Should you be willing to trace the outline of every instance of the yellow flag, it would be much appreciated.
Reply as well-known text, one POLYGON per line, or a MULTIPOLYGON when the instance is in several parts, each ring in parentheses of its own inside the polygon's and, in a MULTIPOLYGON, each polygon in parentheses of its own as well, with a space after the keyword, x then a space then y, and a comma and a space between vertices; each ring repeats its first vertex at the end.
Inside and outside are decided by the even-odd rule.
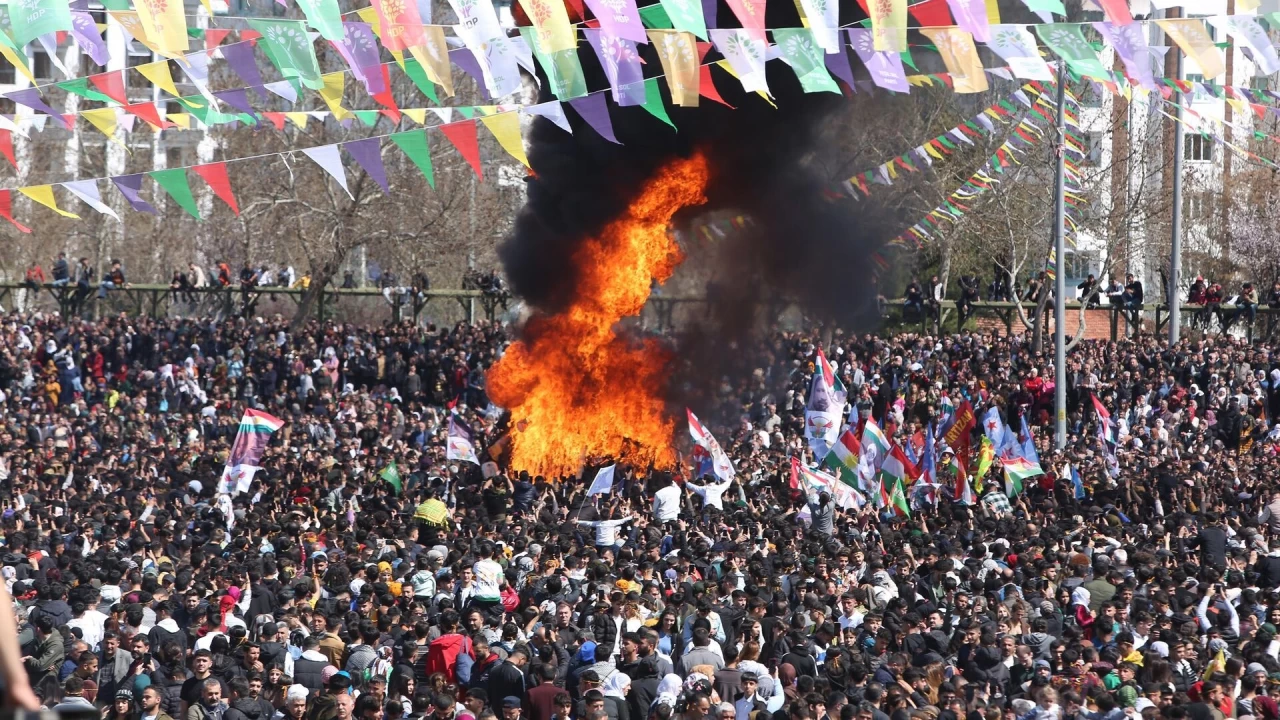
POLYGON ((998 0, 985 0, 987 15, 989 24, 1001 24, 998 0))
POLYGON ((513 157, 528 167, 529 163, 524 147, 520 129, 519 112, 507 112, 495 115, 482 117, 481 121, 495 137, 503 148, 513 157))
POLYGON ((426 125, 425 118, 427 110, 424 108, 402 108, 401 112, 419 125, 426 125))
POLYGON ((564 3, 554 0, 519 0, 520 5, 530 19, 536 31, 538 44, 546 54, 577 48, 577 33, 570 24, 564 3))
POLYGON ((357 14, 361 21, 370 25, 375 35, 381 38, 381 23, 375 7, 370 6, 359 9, 357 14))
POLYGON ((160 54, 172 57, 180 57, 189 49, 186 20, 184 13, 184 4, 173 0, 135 0, 134 5, 146 35, 160 50, 160 54))
POLYGON ((167 114, 165 119, 184 129, 191 129, 191 116, 186 113, 173 113, 171 114, 167 114))
POLYGON ((411 54, 423 68, 431 82, 442 87, 446 95, 452 97, 454 93, 451 67, 443 27, 436 25, 424 25, 418 42, 409 48, 411 54))
POLYGON ((907 50, 907 0, 868 0, 872 24, 873 50, 878 51, 902 52, 907 50))
POLYGON ((342 102, 345 85, 345 73, 341 71, 327 74, 322 76, 323 86, 319 89, 319 93, 326 104, 332 112, 335 119, 339 121, 354 115, 342 106, 342 102))
POLYGON ((127 148, 125 144, 116 137, 116 131, 118 124, 115 108, 100 108, 91 110, 81 111, 81 116, 106 136, 109 140, 127 148))
POLYGON ((928 144, 923 145, 924 148, 929 155, 937 159, 942 160, 943 156, 935 149, 931 143, 926 143, 928 144))
POLYGON ((1260 0, 1237 0, 1236 9, 1239 12, 1251 12, 1260 7, 1260 0))
POLYGON ((690 32, 674 30, 649 30, 648 35, 658 54, 670 91, 673 104, 684 107, 698 107, 700 78, 698 56, 695 36, 690 32))
POLYGON ((1247 115, 1248 113, 1246 102, 1238 98, 1224 98, 1225 102, 1230 105, 1235 113, 1241 115, 1247 115))
POLYGON ((80 219, 79 215, 60 209, 57 205, 51 184, 18 188, 20 192, 35 201, 55 211, 61 216, 76 219, 80 219))
POLYGON ((952 78, 955 93, 973 93, 986 91, 989 87, 984 69, 978 54, 971 34, 957 27, 923 28, 920 31, 934 42, 952 78))
POLYGON ((134 68, 156 86, 175 97, 181 97, 172 77, 167 60, 161 60, 156 62, 140 65, 134 68))
POLYGON ((305 130, 306 129, 309 116, 307 112, 284 112, 285 116, 298 127, 305 130))
POLYGON ((159 45, 152 41, 138 13, 130 11, 109 11, 109 15, 124 27, 128 34, 153 52, 163 55, 170 55, 161 49, 159 45))
POLYGON ((1206 28, 1203 20, 1196 18, 1159 19, 1156 22, 1199 67, 1203 76, 1207 80, 1214 78, 1226 71, 1223 57, 1206 28))
POLYGON ((0 54, 13 65, 18 68, 27 79, 34 85, 38 84, 27 64, 26 59, 24 54, 20 54, 12 48, 6 45, 0 44, 0 54))

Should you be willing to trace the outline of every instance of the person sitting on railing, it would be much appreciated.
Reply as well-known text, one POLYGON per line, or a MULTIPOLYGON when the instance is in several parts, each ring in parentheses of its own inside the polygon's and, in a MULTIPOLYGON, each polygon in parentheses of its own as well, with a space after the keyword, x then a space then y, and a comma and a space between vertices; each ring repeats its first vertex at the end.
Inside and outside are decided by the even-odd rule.
POLYGON ((1268 296, 1268 306, 1274 308, 1280 307, 1280 280, 1273 282, 1272 288, 1268 296))
POLYGON ((1204 306, 1201 312, 1204 313, 1205 319, 1203 326, 1207 331, 1208 325, 1208 317, 1215 317, 1224 331, 1227 323, 1222 310, 1221 305, 1225 298, 1225 294, 1221 285, 1217 283, 1213 283, 1208 286, 1205 292, 1203 300, 1204 306))
POLYGON ((1090 273, 1085 280, 1077 285, 1079 292, 1079 302, 1086 303, 1088 307, 1097 307, 1099 304, 1099 298, 1096 291, 1098 283, 1094 274, 1090 273))
POLYGON ((960 297, 957 302, 958 318, 958 330, 963 330, 966 321, 971 316, 973 303, 979 300, 979 289, 982 285, 979 277, 975 275, 963 275, 958 279, 961 288, 960 297))
POLYGON ((1223 333, 1227 332, 1236 319, 1244 317, 1250 327, 1255 323, 1258 301, 1256 290, 1251 282, 1245 282, 1235 302, 1236 310, 1223 324, 1223 333))
POLYGON ((111 268, 99 286, 97 298, 101 300, 106 298, 108 290, 126 288, 128 284, 123 270, 121 261, 117 259, 112 261, 111 268))
POLYGON ((52 284, 57 287, 63 287, 69 284, 70 280, 70 271, 65 252, 59 252, 55 261, 51 268, 52 284))
POLYGON ((1192 318, 1192 323, 1193 327, 1197 326, 1203 328, 1207 327, 1209 313, 1206 307, 1206 303, 1207 285, 1202 276, 1198 275, 1193 282, 1188 291, 1187 303, 1202 306, 1195 314, 1192 318))
POLYGON ((905 322, 908 310, 912 310, 916 314, 917 318, 923 318, 923 305, 924 297, 919 283, 913 278, 906 288, 904 294, 903 317, 905 322))
POLYGON ((1142 282, 1134 277, 1132 273, 1127 273, 1125 277, 1126 281, 1123 292, 1120 297, 1122 308, 1129 312, 1128 320, 1130 325, 1140 327, 1140 316, 1144 302, 1144 294, 1142 282))

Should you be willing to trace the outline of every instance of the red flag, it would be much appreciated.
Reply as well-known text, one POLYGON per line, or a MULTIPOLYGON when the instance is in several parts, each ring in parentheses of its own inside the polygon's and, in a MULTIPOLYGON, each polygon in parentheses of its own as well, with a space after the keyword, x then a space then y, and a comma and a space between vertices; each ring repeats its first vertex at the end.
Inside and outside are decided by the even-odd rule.
POLYGON ((261 37, 261 33, 250 29, 242 29, 238 31, 239 33, 239 37, 241 41, 248 41, 253 44, 256 44, 257 39, 261 37))
POLYGON ((123 70, 91 75, 88 80, 101 92, 122 105, 128 105, 128 101, 124 83, 123 70))
POLYGON ((389 66, 385 64, 381 66, 381 70, 385 91, 371 95, 374 100, 385 108, 384 113, 391 119, 393 123, 399 123, 401 118, 401 113, 393 97, 391 81, 389 75, 389 66))
POLYGON ((283 130, 286 117, 283 112, 263 112, 262 115, 268 119, 275 127, 279 131, 283 130))
POLYGON ((480 162, 476 124, 474 120, 468 120, 440 125, 438 130, 442 131, 462 156, 471 166, 479 179, 483 179, 480 162))
POLYGON ((238 217, 240 212, 230 185, 225 162, 217 162, 196 166, 192 169, 203 178, 217 196, 223 200, 233 211, 238 217))
POLYGON ((946 0, 924 0, 926 1, 907 6, 909 11, 922 27, 945 26, 950 26, 954 24, 947 6, 946 0))
POLYGON ((736 109, 722 98, 714 84, 711 72, 711 65, 700 65, 700 72, 699 95, 724 105, 732 109, 736 109))
POLYGON ((7 220, 23 233, 30 233, 31 229, 17 222, 12 216, 12 199, 10 190, 0 190, 0 216, 7 220))
POLYGON ((1116 25, 1129 25, 1134 21, 1127 4, 1124 0, 1100 0, 1100 4, 1105 13, 1107 20, 1116 25))
POLYGON ((0 130, 0 151, 9 161, 16 171, 18 168, 15 158, 11 130, 0 130))
POLYGON ((790 457, 790 468, 789 485, 792 490, 799 488, 800 466, 799 460, 794 457, 790 457))
POLYGON ((207 53, 211 57, 214 51, 232 31, 228 29, 209 28, 205 30, 205 45, 207 53))
POLYGON ((127 112, 140 118, 155 127, 163 129, 174 127, 173 123, 161 119, 155 103, 136 103, 138 104, 126 105, 123 107, 127 112))

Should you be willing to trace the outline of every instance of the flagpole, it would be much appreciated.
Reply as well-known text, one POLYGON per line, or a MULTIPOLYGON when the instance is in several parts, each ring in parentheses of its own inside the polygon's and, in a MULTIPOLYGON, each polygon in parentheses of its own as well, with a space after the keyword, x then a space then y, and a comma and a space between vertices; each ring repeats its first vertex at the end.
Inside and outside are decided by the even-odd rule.
MULTIPOLYGON (((1168 338, 1171 347, 1180 341, 1180 320, 1179 285, 1181 270, 1182 220, 1182 175, 1184 155, 1184 109, 1183 102, 1186 98, 1182 96, 1176 104, 1176 118, 1174 126, 1174 133, 1171 223, 1171 248, 1170 271, 1168 281, 1168 297, 1169 323, 1168 338)), ((1183 61, 1180 47, 1175 43, 1169 48, 1175 54, 1175 77, 1181 82, 1183 73, 1183 61)))
POLYGON ((1056 124, 1057 136, 1055 182, 1055 201, 1053 235, 1055 258, 1054 316, 1055 322, 1054 338, 1055 352, 1055 449, 1062 450, 1067 443, 1066 415, 1065 323, 1066 319, 1065 296, 1066 289, 1064 247, 1065 227, 1065 85, 1067 80, 1064 61, 1059 60, 1057 70, 1057 91, 1056 124))

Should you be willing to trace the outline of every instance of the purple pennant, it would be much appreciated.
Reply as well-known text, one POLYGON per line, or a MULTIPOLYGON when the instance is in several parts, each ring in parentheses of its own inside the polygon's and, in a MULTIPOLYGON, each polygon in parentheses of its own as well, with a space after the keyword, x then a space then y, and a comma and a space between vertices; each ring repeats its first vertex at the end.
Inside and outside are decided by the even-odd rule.
POLYGON ((843 42, 838 42, 838 52, 824 55, 825 66, 831 74, 844 82, 852 92, 857 92, 854 77, 847 53, 847 47, 843 42))
POLYGON ((606 34, 641 43, 649 43, 634 0, 584 0, 599 22, 601 28, 606 34))
POLYGON ((1149 90, 1157 89, 1152 70, 1153 65, 1152 60, 1153 56, 1145 35, 1145 29, 1139 23, 1137 27, 1130 25, 1118 25, 1108 22, 1098 22, 1093 25, 1120 57, 1128 74, 1138 81, 1139 85, 1149 90))
POLYGON ((251 115, 255 115, 255 110, 247 98, 246 93, 246 89, 240 88, 223 91, 215 92, 214 96, 230 105, 240 111, 251 115))
POLYGON ((368 138, 360 140, 347 142, 341 144, 365 171, 382 189, 384 193, 389 195, 389 186, 381 154, 380 141, 376 138, 368 138))
POLYGON ((590 93, 588 95, 570 100, 569 103, 584 121, 606 140, 618 144, 622 144, 616 139, 607 107, 607 101, 603 94, 597 93, 590 93))
POLYGON ((450 61, 465 72, 475 80, 483 97, 488 100, 492 99, 488 92, 481 67, 470 49, 464 47, 454 49, 449 51, 450 61))
POLYGON ((139 195, 143 179, 143 174, 132 174, 134 175, 119 176, 111 178, 116 187, 125 197, 135 211, 158 214, 157 210, 150 203, 143 199, 139 195))
POLYGON ((332 43, 352 71, 354 77, 362 81, 371 95, 383 92, 386 88, 381 72, 381 65, 378 48, 371 26, 367 23, 357 22, 344 22, 344 39, 332 43))
POLYGON ((875 51, 870 29, 858 28, 849 28, 848 32, 850 41, 859 57, 867 67, 875 85, 897 92, 910 93, 910 87, 904 72, 901 56, 897 52, 875 51))
POLYGON ((88 12, 73 12, 72 17, 72 34, 83 53, 87 54, 96 65, 103 66, 107 64, 109 57, 108 47, 99 33, 93 18, 88 12))
POLYGON ((717 10, 718 4, 717 0, 701 0, 705 24, 708 29, 713 29, 717 28, 717 10))
POLYGON ((253 46, 248 42, 238 42, 225 45, 220 48, 220 52, 231 68, 241 79, 246 86, 261 86, 263 82, 255 60, 253 46))
POLYGON ((985 43, 990 41, 990 31, 985 0, 948 0, 948 5, 959 27, 972 35, 976 41, 985 43))
POLYGON ((20 90, 4 93, 3 96, 8 98, 19 104, 23 105, 50 116, 65 129, 70 129, 65 119, 42 100, 38 88, 27 88, 20 90))
POLYGON ((620 106, 635 106, 644 105, 645 99, 643 71, 634 41, 611 35, 599 29, 584 29, 585 34, 596 54, 609 82, 614 100, 620 106))

